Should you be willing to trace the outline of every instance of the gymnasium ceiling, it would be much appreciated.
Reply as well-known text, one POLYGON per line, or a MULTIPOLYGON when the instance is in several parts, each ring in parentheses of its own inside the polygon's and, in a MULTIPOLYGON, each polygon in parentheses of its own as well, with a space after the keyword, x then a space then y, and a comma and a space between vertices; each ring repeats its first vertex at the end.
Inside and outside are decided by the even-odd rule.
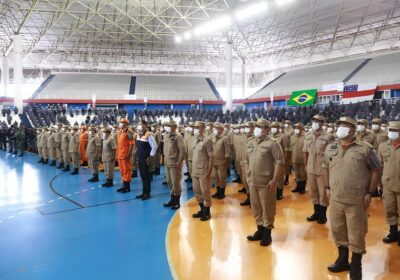
POLYGON ((241 21, 234 20, 233 23, 220 30, 177 43, 175 38, 195 29, 211 19, 233 14, 243 7, 260 1, 218 0, 0 0, 0 54, 9 53, 12 60, 11 42, 14 34, 18 32, 23 36, 24 67, 66 71, 75 70, 163 73, 186 73, 209 74, 222 73, 224 69, 224 47, 228 41, 233 43, 235 72, 240 72, 240 61, 246 61, 248 72, 253 73, 274 71, 282 68, 346 58, 378 52, 396 50, 400 48, 400 1, 396 0, 265 0, 269 6, 264 12, 241 21))

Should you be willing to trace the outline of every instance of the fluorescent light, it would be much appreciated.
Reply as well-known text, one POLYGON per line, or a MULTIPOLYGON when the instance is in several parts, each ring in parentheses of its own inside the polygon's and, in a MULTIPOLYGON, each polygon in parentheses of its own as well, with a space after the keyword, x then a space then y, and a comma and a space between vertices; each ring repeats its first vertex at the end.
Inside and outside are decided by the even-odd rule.
POLYGON ((225 15, 211 20, 201 25, 194 30, 195 35, 198 36, 206 34, 210 34, 223 29, 231 25, 232 23, 232 19, 229 15, 225 15))
POLYGON ((183 38, 187 40, 191 39, 191 33, 190 32, 186 32, 182 35, 185 37, 183 38))
POLYGON ((264 12, 268 9, 268 3, 265 1, 261 1, 256 3, 248 5, 242 8, 240 8, 236 11, 235 12, 235 18, 238 20, 243 20, 264 12))
POLYGON ((178 43, 180 43, 182 41, 182 37, 180 36, 176 36, 175 38, 175 42, 178 43))

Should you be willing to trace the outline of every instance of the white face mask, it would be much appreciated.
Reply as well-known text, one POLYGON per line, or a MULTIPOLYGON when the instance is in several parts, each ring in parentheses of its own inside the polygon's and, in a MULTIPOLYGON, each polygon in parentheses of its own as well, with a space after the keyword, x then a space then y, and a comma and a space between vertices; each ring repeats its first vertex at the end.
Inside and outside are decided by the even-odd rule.
POLYGON ((272 134, 276 134, 278 132, 278 128, 273 128, 275 127, 271 128, 271 132, 272 134))
POLYGON ((102 135, 102 139, 106 139, 107 136, 105 132, 103 132, 102 135))
POLYGON ((64 132, 67 130, 64 128, 62 128, 61 131, 64 132))
POLYGON ((300 134, 300 129, 296 129, 298 128, 294 129, 295 134, 298 134, 296 135, 300 134))
POLYGON ((327 130, 327 126, 323 126, 322 128, 323 130, 327 130))
POLYGON ((165 129, 166 132, 169 133, 171 132, 171 127, 166 126, 165 129))
POLYGON ((240 131, 240 133, 243 133, 241 134, 245 133, 245 129, 241 128, 240 131))
POLYGON ((262 135, 262 129, 258 127, 257 126, 254 130, 254 136, 258 138, 260 138, 262 135))
POLYGON ((206 129, 208 131, 212 128, 209 126, 207 126, 206 129))
POLYGON ((123 128, 123 123, 120 123, 119 126, 119 128, 123 128))
POLYGON ((234 129, 234 133, 237 134, 241 131, 238 129, 234 129))
POLYGON ((315 131, 319 129, 320 128, 320 124, 317 122, 313 122, 312 125, 312 129, 315 131))
POLYGON ((397 140, 399 137, 399 132, 393 131, 389 131, 388 134, 388 138, 393 141, 397 140))
POLYGON ((282 133, 283 131, 284 130, 280 128, 279 131, 280 132, 282 133))
POLYGON ((347 137, 349 134, 350 128, 342 126, 340 126, 337 131, 336 133, 337 137, 341 139, 347 137))
POLYGON ((333 132, 333 128, 332 127, 328 127, 327 130, 328 133, 332 133, 333 132))
POLYGON ((250 131, 250 128, 249 127, 245 127, 245 132, 247 135, 250 131))
POLYGON ((284 126, 286 128, 290 127, 288 126, 290 125, 285 123, 284 126))
POLYGON ((372 124, 372 129, 375 130, 379 130, 380 126, 377 124, 372 124))
POLYGON ((193 132, 195 136, 197 136, 201 133, 199 133, 199 129, 195 128, 193 132))
POLYGON ((363 125, 357 125, 357 131, 361 132, 365 131, 365 126, 363 125))

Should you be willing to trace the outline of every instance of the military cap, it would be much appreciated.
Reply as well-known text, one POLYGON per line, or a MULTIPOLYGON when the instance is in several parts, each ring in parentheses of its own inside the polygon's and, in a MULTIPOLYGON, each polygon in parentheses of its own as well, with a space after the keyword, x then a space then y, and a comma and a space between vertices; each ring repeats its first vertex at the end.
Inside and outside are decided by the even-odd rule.
POLYGON ((381 124, 382 122, 380 118, 374 118, 372 121, 372 123, 376 123, 381 124))
POLYGON ((194 127, 195 126, 195 122, 189 122, 189 127, 194 127))
POLYGON ((290 120, 285 120, 284 124, 285 122, 285 124, 289 124, 290 126, 291 122, 290 120))
POLYGON ((253 121, 248 121, 245 123, 245 127, 254 127, 255 125, 253 121))
POLYGON ((342 123, 346 123, 351 125, 355 127, 356 127, 357 123, 353 118, 349 117, 343 117, 339 118, 339 120, 337 120, 336 124, 339 125, 342 123))
POLYGON ((171 120, 167 122, 163 125, 168 126, 177 126, 177 125, 176 121, 172 120, 171 120))
POLYGON ((107 127, 104 127, 102 130, 102 132, 111 132, 111 128, 107 127))
POLYGON ((255 126, 260 127, 269 127, 271 126, 270 122, 263 118, 260 118, 260 120, 259 118, 255 124, 255 126))
POLYGON ((313 116, 313 120, 317 120, 323 122, 325 122, 325 119, 323 115, 318 114, 313 116))
POLYGON ((224 123, 224 127, 229 128, 231 127, 231 124, 227 123, 224 123))
POLYGON ((124 118, 122 118, 122 120, 121 118, 119 122, 122 123, 129 124, 128 120, 124 118))
POLYGON ((334 125, 333 123, 328 123, 327 125, 328 127, 332 127, 333 129, 334 125))
POLYGON ((215 124, 212 122, 208 122, 207 121, 206 126, 213 126, 215 124))
POLYGON ((219 128, 223 129, 224 128, 222 124, 218 122, 214 123, 214 127, 213 125, 214 128, 219 128))
POLYGON ((201 121, 196 121, 194 125, 194 127, 204 127, 205 126, 205 122, 201 121))
POLYGON ((79 130, 79 126, 73 126, 72 129, 75 130, 79 130))
POLYGON ((356 123, 359 124, 361 124, 368 125, 368 121, 365 119, 357 119, 356 123))
POLYGON ((295 124, 294 127, 297 128, 303 128, 303 124, 299 122, 295 124))
POLYGON ((280 123, 278 122, 272 122, 270 126, 273 127, 279 127, 280 125, 280 123))
POLYGON ((396 130, 400 130, 400 121, 392 121, 388 123, 390 124, 389 125, 388 128, 391 129, 396 130))

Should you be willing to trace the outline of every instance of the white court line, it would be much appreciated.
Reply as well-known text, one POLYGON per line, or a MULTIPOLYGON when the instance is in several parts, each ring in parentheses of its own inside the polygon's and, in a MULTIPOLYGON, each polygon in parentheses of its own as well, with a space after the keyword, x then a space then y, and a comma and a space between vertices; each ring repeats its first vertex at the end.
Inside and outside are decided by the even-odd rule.
POLYGON ((56 199, 58 199, 59 200, 64 198, 62 197, 60 197, 56 199))
POLYGON ((70 194, 65 195, 68 197, 69 197, 72 195, 70 194))
POLYGON ((74 193, 75 195, 80 193, 81 192, 76 192, 74 193))
POLYGON ((85 189, 81 191, 85 192, 88 191, 86 190, 88 189, 85 189))
POLYGON ((91 187, 92 190, 96 189, 94 188, 96 187, 91 187))
POLYGON ((54 201, 55 200, 52 200, 48 201, 48 203, 53 203, 54 201))

